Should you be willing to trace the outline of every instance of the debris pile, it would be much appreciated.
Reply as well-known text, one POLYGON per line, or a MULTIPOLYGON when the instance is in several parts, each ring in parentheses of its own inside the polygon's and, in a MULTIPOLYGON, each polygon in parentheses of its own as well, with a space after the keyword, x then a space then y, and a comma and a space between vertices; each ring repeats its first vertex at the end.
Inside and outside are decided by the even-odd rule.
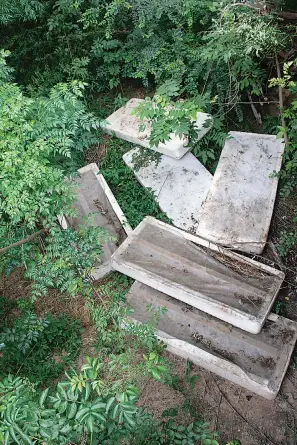
MULTIPOLYGON (((153 190, 158 204, 171 220, 173 225, 169 225, 147 216, 133 232, 122 214, 115 212, 127 235, 121 239, 117 249, 113 244, 106 255, 109 267, 136 279, 126 299, 134 308, 133 321, 145 322, 150 318, 145 306, 165 307, 167 311, 159 322, 157 335, 167 346, 169 351, 181 356, 219 375, 268 399, 276 397, 290 361, 297 337, 297 323, 270 312, 284 278, 283 272, 229 249, 256 254, 261 253, 266 244, 279 180, 275 174, 281 167, 284 144, 274 136, 249 133, 230 132, 222 152, 214 178, 189 151, 186 138, 173 137, 168 143, 149 148, 149 125, 144 133, 139 131, 140 121, 132 112, 141 99, 131 99, 126 106, 119 109, 108 118, 102 126, 108 133, 162 154, 158 160, 150 160, 142 166, 136 166, 135 157, 141 151, 137 147, 124 155, 124 161, 131 168, 142 185, 153 190)), ((199 139, 210 129, 203 126, 209 120, 209 116, 201 112, 197 119, 199 139)), ((84 190, 84 197, 88 202, 87 194, 94 203, 99 190, 84 190)), ((111 200, 106 200, 101 204, 105 212, 111 200)), ((112 232, 109 222, 102 223, 112 232)), ((82 182, 87 180, 81 174, 82 182)))

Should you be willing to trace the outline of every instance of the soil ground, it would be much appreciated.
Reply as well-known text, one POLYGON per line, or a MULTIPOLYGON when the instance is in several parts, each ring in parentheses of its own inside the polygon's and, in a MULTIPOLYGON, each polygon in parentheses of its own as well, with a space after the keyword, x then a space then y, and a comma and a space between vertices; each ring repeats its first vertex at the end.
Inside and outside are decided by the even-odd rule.
MULTIPOLYGON (((163 410, 183 405, 187 399, 203 418, 211 424, 213 429, 219 432, 221 445, 227 443, 234 438, 240 440, 242 445, 297 445, 297 371, 289 370, 285 378, 280 392, 274 401, 266 400, 199 367, 195 365, 192 370, 193 375, 199 376, 194 389, 188 387, 185 378, 186 363, 184 359, 167 354, 168 358, 174 363, 174 373, 180 377, 182 386, 187 386, 183 393, 151 380, 143 391, 140 402, 158 417, 163 410)), ((185 416, 183 414, 176 419, 183 421, 185 416)))

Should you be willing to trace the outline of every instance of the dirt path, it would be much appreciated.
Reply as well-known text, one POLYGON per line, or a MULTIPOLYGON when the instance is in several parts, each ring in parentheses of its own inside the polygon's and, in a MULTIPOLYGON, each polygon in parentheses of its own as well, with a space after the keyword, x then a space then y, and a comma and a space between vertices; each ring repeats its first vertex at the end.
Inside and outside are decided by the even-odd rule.
MULTIPOLYGON (((193 367, 192 374, 199 376, 194 389, 190 388, 185 379, 186 361, 167 353, 167 357, 174 365, 174 372, 181 380, 182 391, 172 389, 167 386, 151 380, 144 389, 139 403, 145 406, 159 418, 163 410, 182 406, 188 400, 193 408, 220 433, 220 444, 224 444, 233 439, 239 439, 243 445, 297 445, 297 370, 289 370, 282 386, 280 393, 274 401, 269 401, 237 386, 197 366, 193 367)), ((178 415, 177 419, 182 422, 188 420, 184 413, 178 415)))

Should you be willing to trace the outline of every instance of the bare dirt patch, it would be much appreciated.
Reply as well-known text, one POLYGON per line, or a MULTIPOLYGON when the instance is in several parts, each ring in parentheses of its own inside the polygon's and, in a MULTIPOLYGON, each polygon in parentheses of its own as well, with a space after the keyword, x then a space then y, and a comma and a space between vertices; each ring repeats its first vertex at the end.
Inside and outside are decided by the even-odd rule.
MULTIPOLYGON (((156 418, 161 419, 161 413, 169 408, 181 407, 188 400, 192 407, 207 421, 211 423, 212 428, 220 433, 220 444, 224 444, 233 439, 241 440, 242 445, 296 445, 297 439, 296 417, 297 413, 297 373, 292 370, 288 372, 280 392, 275 401, 269 401, 237 386, 197 366, 193 366, 192 374, 197 375, 198 379, 195 388, 191 389, 185 379, 186 361, 166 352, 169 361, 173 362, 175 374, 180 378, 180 387, 182 392, 169 388, 165 385, 151 381, 146 385, 141 396, 140 404, 148 407, 149 411, 154 413, 156 418)), ((178 421, 184 423, 189 420, 189 416, 182 412, 177 417, 178 421)))
POLYGON ((96 163, 99 168, 102 159, 103 159, 106 154, 106 145, 108 142, 110 136, 108 135, 102 135, 99 142, 98 143, 91 146, 85 151, 84 156, 84 160, 85 164, 94 163, 96 163))

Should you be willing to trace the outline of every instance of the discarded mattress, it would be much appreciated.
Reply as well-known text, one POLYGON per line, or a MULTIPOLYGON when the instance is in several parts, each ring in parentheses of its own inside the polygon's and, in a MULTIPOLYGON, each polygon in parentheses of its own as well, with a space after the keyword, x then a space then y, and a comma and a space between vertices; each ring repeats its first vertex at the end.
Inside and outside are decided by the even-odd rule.
MULTIPOLYGON (((127 102, 127 104, 119 109, 107 118, 101 124, 101 128, 108 133, 117 137, 146 148, 151 148, 151 149, 176 159, 180 159, 186 153, 190 150, 187 138, 181 138, 173 134, 171 136, 170 140, 153 147, 150 147, 149 141, 150 129, 148 124, 143 132, 138 129, 142 123, 139 117, 131 114, 134 109, 141 103, 145 101, 143 99, 133 98, 127 102)), ((206 113, 198 112, 195 126, 197 130, 197 140, 199 140, 210 130, 212 123, 212 117, 206 113)))
POLYGON ((152 305, 156 308, 164 307, 168 310, 161 317, 157 327, 157 337, 167 345, 167 350, 217 374, 267 399, 275 399, 288 367, 297 337, 297 323, 276 315, 270 314, 261 332, 256 337, 204 313, 143 284, 135 282, 132 286, 127 296, 127 303, 133 305, 134 313, 130 316, 137 322, 146 322, 150 320, 151 315, 146 309, 147 305, 152 305))
POLYGON ((242 329, 255 334, 259 333, 270 310, 284 278, 284 273, 252 260, 213 245, 204 240, 159 221, 151 217, 146 217, 134 231, 128 237, 112 256, 111 263, 114 269, 162 292, 242 329))
POLYGON ((270 175, 280 170, 284 148, 283 142, 275 136, 249 133, 230 132, 231 138, 226 140, 213 180, 212 186, 205 203, 198 227, 197 235, 205 238, 215 243, 241 251, 259 254, 263 251, 268 235, 277 190, 278 178, 270 175))
POLYGON ((197 230, 199 219, 201 215, 204 202, 211 186, 212 180, 212 176, 193 154, 187 153, 182 159, 178 160, 162 155, 157 162, 153 160, 144 161, 144 165, 138 169, 134 167, 134 159, 139 157, 144 158, 146 150, 140 148, 136 148, 124 154, 123 158, 125 163, 133 170, 138 180, 144 187, 149 188, 155 193, 156 199, 161 209, 172 221, 175 226, 195 234, 197 230))
POLYGON ((98 166, 94 163, 86 166, 78 170, 80 177, 76 179, 77 186, 77 199, 73 206, 77 212, 77 217, 73 218, 63 218, 64 223, 64 227, 73 227, 76 229, 85 222, 84 219, 92 214, 90 221, 91 224, 97 227, 101 227, 105 229, 110 237, 107 241, 105 235, 102 239, 102 249, 101 262, 95 269, 92 274, 94 279, 100 279, 112 271, 110 260, 112 253, 116 250, 118 246, 132 230, 106 182, 103 176, 99 172, 98 166))

